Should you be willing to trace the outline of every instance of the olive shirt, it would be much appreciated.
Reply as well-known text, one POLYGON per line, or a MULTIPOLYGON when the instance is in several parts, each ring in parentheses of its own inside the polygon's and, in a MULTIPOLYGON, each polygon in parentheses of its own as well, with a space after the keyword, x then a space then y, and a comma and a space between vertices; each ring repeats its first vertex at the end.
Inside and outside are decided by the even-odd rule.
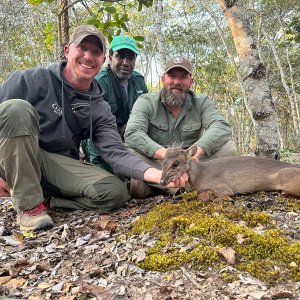
POLYGON ((128 121, 124 137, 127 144, 134 149, 144 155, 151 158, 158 149, 176 144, 186 148, 194 144, 199 146, 205 151, 208 156, 219 150, 224 144, 230 140, 232 132, 230 125, 211 99, 205 95, 198 95, 191 91, 189 91, 186 101, 177 119, 175 118, 162 101, 160 92, 147 94, 140 96, 133 107, 130 117, 128 121))

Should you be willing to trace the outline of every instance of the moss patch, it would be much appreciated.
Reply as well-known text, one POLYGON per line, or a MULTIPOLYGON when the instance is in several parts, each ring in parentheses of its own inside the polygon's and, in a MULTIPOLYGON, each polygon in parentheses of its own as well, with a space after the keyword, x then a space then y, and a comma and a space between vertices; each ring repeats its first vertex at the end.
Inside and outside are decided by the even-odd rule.
MULTIPOLYGON (((132 234, 139 234, 146 231, 156 239, 156 245, 148 249, 146 258, 138 266, 147 269, 161 271, 166 271, 187 264, 198 269, 205 269, 209 268, 218 269, 227 265, 226 261, 219 251, 224 247, 231 247, 235 252, 236 261, 234 267, 241 271, 246 271, 255 277, 267 283, 274 283, 300 280, 300 242, 293 242, 272 222, 271 215, 264 211, 255 210, 251 211, 244 205, 236 206, 230 198, 214 201, 198 201, 196 193, 183 193, 179 203, 165 203, 155 208, 137 220, 132 227, 132 234)), ((285 198, 285 207, 296 211, 300 208, 293 199, 285 198)), ((278 198, 274 206, 282 209, 282 199, 278 198)))

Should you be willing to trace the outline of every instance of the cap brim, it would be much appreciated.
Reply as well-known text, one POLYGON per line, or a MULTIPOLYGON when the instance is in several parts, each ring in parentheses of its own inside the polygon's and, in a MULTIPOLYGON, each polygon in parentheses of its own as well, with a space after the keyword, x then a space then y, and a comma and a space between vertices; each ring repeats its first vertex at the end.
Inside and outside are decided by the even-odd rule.
POLYGON ((112 51, 117 51, 123 49, 128 49, 132 51, 138 55, 140 54, 138 50, 133 48, 133 47, 126 45, 119 45, 121 46, 116 46, 111 48, 112 51))
POLYGON ((185 70, 190 74, 192 75, 192 71, 189 69, 181 65, 174 65, 172 66, 167 69, 166 69, 164 73, 166 73, 172 69, 175 68, 181 68, 185 70))
POLYGON ((88 34, 81 35, 81 36, 74 39, 73 42, 74 43, 77 45, 79 45, 85 38, 89 36, 93 36, 97 38, 100 43, 101 47, 101 48, 103 51, 103 52, 105 51, 105 47, 102 40, 97 35, 88 33, 88 34))

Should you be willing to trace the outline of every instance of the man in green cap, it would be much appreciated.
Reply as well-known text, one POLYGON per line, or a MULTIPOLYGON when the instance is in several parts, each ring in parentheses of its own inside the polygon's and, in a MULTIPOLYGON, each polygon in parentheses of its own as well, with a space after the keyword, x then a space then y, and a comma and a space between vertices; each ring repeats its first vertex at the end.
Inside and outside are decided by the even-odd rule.
MULTIPOLYGON (((137 56, 139 53, 135 40, 131 37, 120 35, 122 36, 117 36, 112 40, 109 51, 109 64, 101 70, 95 78, 101 85, 104 91, 104 98, 109 104, 116 119, 118 130, 123 140, 123 137, 129 115, 135 102, 139 96, 148 92, 144 77, 138 72, 134 70, 137 56)), ((106 167, 107 166, 100 156, 98 151, 89 140, 85 144, 85 149, 92 163, 106 167)))

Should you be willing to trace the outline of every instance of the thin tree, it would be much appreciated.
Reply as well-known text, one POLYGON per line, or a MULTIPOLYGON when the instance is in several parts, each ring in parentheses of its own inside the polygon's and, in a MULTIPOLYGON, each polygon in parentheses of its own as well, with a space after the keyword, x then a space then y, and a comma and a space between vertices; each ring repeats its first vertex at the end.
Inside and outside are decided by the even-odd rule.
POLYGON ((263 156, 276 158, 279 150, 279 135, 277 123, 277 117, 274 103, 272 99, 268 83, 266 77, 266 68, 260 60, 258 54, 257 48, 254 40, 254 36, 251 30, 247 15, 238 0, 217 0, 217 2, 224 13, 228 22, 239 58, 243 80, 244 89, 247 100, 245 104, 251 116, 254 126, 256 134, 256 147, 255 154, 258 156, 263 156))

